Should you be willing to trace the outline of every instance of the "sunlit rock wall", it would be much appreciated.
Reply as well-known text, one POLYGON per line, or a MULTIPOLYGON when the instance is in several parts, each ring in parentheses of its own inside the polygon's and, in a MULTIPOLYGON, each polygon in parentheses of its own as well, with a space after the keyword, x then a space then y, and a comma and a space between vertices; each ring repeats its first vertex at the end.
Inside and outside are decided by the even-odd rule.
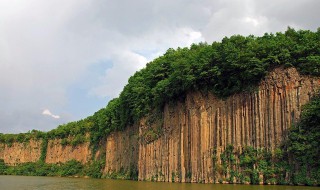
MULTIPOLYGON (((213 150, 217 150, 218 157, 228 144, 232 144, 236 150, 241 151, 241 147, 252 146, 256 148, 265 148, 271 151, 278 147, 287 134, 287 129, 298 120, 301 112, 301 107, 310 100, 311 95, 320 87, 320 79, 300 75, 294 68, 286 69, 278 68, 272 72, 260 83, 259 87, 255 92, 236 94, 224 100, 217 98, 210 94, 202 94, 198 92, 192 92, 188 94, 185 102, 181 102, 176 105, 166 106, 164 112, 164 118, 163 135, 158 139, 150 143, 139 142, 139 157, 138 161, 139 177, 140 180, 174 181, 185 182, 213 182, 213 162, 212 160, 213 150)), ((143 123, 139 128, 144 128, 143 123)))
POLYGON ((30 141, 22 143, 16 142, 12 143, 12 145, 6 144, 0 144, 0 159, 3 159, 6 164, 11 165, 15 165, 21 163, 31 162, 35 162, 39 160, 41 155, 41 145, 42 141, 32 140, 30 140, 30 141))

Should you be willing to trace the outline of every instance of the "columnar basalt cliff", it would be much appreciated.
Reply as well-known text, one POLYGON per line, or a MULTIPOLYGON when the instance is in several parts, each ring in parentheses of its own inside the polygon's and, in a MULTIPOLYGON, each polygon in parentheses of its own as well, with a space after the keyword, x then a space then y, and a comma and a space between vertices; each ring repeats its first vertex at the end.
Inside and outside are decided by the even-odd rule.
MULTIPOLYGON (((212 157, 215 150, 218 157, 225 150, 227 145, 232 144, 236 150, 241 151, 243 147, 250 146, 257 148, 264 148, 271 151, 280 146, 281 142, 285 139, 287 133, 287 129, 298 120, 302 106, 309 101, 311 96, 320 87, 320 82, 319 78, 313 78, 302 76, 294 69, 285 69, 278 68, 269 74, 261 83, 258 89, 254 92, 237 94, 224 100, 216 98, 210 94, 202 94, 198 92, 189 93, 185 101, 173 106, 166 105, 164 112, 164 116, 163 135, 158 139, 148 144, 140 142, 139 147, 139 158, 138 167, 140 180, 151 179, 161 181, 198 182, 214 182, 213 167, 213 162, 212 157)), ((144 128, 143 123, 140 128, 144 128)))
POLYGON ((6 164, 11 165, 15 165, 21 163, 31 162, 35 162, 39 160, 41 155, 41 145, 42 141, 30 140, 30 141, 22 143, 18 142, 15 142, 10 145, 8 144, 0 144, 0 159, 3 159, 6 164))
MULTIPOLYGON (((320 78, 299 75, 295 68, 277 68, 266 76, 253 92, 239 93, 225 99, 217 98, 210 93, 190 92, 186 96, 185 100, 165 105, 162 115, 162 121, 156 124, 147 123, 147 118, 142 119, 139 123, 122 131, 113 132, 106 137, 105 143, 102 142, 99 148, 99 154, 105 153, 105 163, 104 174, 109 175, 122 171, 138 170, 138 180, 189 182, 203 182, 208 183, 217 182, 220 174, 215 175, 214 164, 221 164, 218 158, 218 163, 214 163, 213 154, 219 158, 228 145, 232 144, 236 151, 241 152, 244 147, 251 146, 255 148, 263 148, 271 152, 281 145, 287 134, 288 129, 299 119, 302 106, 307 103, 320 86, 320 78)), ((60 139, 54 140, 48 140, 45 159, 46 163, 62 163, 74 159, 85 164, 98 156, 92 156, 92 151, 89 141, 75 146, 67 145, 63 146, 60 139)), ((40 161, 42 141, 30 140, 29 144, 15 142, 11 145, 5 144, 0 144, 0 157, 6 164, 13 165, 28 162, 40 161)))
POLYGON ((91 154, 90 143, 88 142, 74 146, 69 145, 65 146, 61 144, 61 140, 57 139, 53 140, 49 140, 47 150, 45 163, 62 163, 66 162, 70 160, 76 160, 82 163, 86 163, 92 158, 91 154))
POLYGON ((129 170, 130 165, 136 164, 134 155, 138 154, 137 164, 139 173, 139 180, 173 181, 184 182, 212 182, 217 181, 213 174, 213 164, 212 157, 215 150, 218 157, 225 149, 227 145, 232 144, 240 153, 243 147, 250 146, 257 148, 263 148, 272 151, 281 144, 287 134, 287 129, 299 119, 302 105, 307 103, 320 86, 320 79, 300 75, 295 68, 286 69, 278 68, 266 76, 255 92, 237 94, 224 100, 215 97, 211 94, 203 94, 199 92, 190 92, 184 102, 179 102, 174 105, 166 105, 163 112, 163 124, 159 138, 151 142, 146 142, 144 138, 147 131, 151 129, 146 124, 145 119, 141 120, 139 128, 139 144, 137 144, 136 127, 127 129, 123 132, 115 132, 108 137, 106 151, 106 166, 105 170, 107 173, 118 172, 122 169, 129 170))

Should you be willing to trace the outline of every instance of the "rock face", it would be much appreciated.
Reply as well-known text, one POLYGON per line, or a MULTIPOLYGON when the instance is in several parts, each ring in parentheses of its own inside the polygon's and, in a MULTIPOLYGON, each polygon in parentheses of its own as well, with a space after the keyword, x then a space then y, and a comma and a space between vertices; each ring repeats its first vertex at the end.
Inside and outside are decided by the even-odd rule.
POLYGON ((92 156, 89 142, 88 142, 75 146, 68 145, 66 146, 61 145, 61 139, 56 139, 54 140, 49 140, 48 143, 46 158, 45 162, 48 163, 63 163, 73 159, 81 162, 82 163, 87 163, 90 159, 91 161, 92 156))
MULTIPOLYGON (((243 147, 250 146, 257 148, 264 148, 271 151, 278 147, 287 135, 287 130, 299 119, 302 107, 320 87, 320 78, 302 76, 293 68, 286 69, 278 68, 269 73, 254 92, 237 94, 225 99, 220 99, 210 94, 202 94, 198 92, 192 92, 188 93, 185 100, 174 105, 166 105, 163 112, 163 122, 159 125, 148 123, 146 118, 142 119, 140 123, 121 131, 111 133, 101 145, 105 151, 106 157, 105 174, 135 170, 138 170, 139 180, 171 181, 184 182, 203 182, 208 183, 216 181, 213 174, 213 154, 219 157, 229 144, 233 145, 237 151, 241 151, 243 147)), ((46 163, 53 163, 64 162, 73 159, 86 163, 92 159, 92 153, 88 142, 75 146, 61 146, 61 140, 57 139, 48 141, 46 163)), ((41 142, 31 140, 29 144, 15 143, 11 146, 0 144, 0 159, 4 159, 5 163, 12 165, 19 163, 39 161, 41 151, 41 142)), ((104 154, 104 150, 97 153, 104 154)))
POLYGON ((212 162, 213 151, 216 150, 218 157, 228 144, 232 144, 236 149, 241 151, 242 147, 249 146, 256 148, 265 148, 271 151, 280 145, 282 141, 286 136, 288 128, 298 120, 301 110, 301 106, 308 102, 311 96, 320 87, 320 82, 319 78, 313 78, 302 76, 293 68, 286 70, 279 68, 272 72, 260 83, 259 87, 255 92, 249 93, 243 93, 231 96, 224 100, 218 99, 210 94, 205 95, 198 92, 192 92, 187 95, 185 102, 181 102, 174 106, 165 106, 164 115, 163 135, 158 139, 148 144, 140 142, 139 147, 139 157, 138 161, 139 179, 144 180, 191 182, 213 182, 213 160, 212 162))
POLYGON ((10 146, 6 144, 0 144, 0 159, 3 159, 6 164, 11 165, 15 165, 19 163, 34 162, 38 161, 41 155, 41 145, 42 141, 29 140, 31 141, 23 143, 15 142, 10 146))
POLYGON ((113 172, 126 171, 132 170, 137 168, 139 147, 138 144, 139 135, 138 137, 138 126, 131 127, 126 129, 127 130, 115 132, 108 136, 106 142, 106 158, 105 173, 108 175, 112 174, 113 172))

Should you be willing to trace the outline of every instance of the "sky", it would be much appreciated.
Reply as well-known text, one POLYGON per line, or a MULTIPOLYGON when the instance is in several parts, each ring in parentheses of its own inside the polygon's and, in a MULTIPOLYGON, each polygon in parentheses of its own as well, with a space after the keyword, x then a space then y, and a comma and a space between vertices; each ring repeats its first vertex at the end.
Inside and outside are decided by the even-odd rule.
POLYGON ((108 101, 118 96, 130 76, 145 66, 148 62, 161 55, 169 48, 187 47, 194 43, 220 41, 224 37, 236 34, 261 36, 265 33, 285 31, 288 26, 298 29, 305 29, 316 31, 320 24, 320 0, 162 0, 44 0, 0 0, 0 133, 17 133, 26 132, 33 129, 47 131, 57 127, 58 125, 84 118, 107 105, 108 101))

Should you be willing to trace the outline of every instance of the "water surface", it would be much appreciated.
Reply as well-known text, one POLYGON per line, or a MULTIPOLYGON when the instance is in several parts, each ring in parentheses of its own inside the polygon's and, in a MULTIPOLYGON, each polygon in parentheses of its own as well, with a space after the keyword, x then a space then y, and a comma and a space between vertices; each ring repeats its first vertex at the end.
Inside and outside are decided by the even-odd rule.
POLYGON ((61 190, 59 189, 68 190, 144 190, 142 189, 151 190, 320 190, 320 187, 291 186, 275 186, 271 185, 267 186, 259 185, 240 185, 218 184, 201 184, 179 183, 148 182, 144 182, 121 180, 99 179, 68 178, 54 177, 44 177, 22 176, 0 176, 0 190, 61 190))

